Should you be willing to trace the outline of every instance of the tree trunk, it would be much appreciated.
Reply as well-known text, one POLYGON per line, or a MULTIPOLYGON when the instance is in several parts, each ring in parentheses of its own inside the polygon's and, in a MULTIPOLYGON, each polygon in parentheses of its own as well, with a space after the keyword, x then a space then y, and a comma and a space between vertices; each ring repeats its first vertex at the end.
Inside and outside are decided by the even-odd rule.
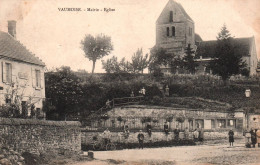
POLYGON ((93 60, 92 73, 93 74, 95 69, 95 65, 96 61, 94 60, 93 60))

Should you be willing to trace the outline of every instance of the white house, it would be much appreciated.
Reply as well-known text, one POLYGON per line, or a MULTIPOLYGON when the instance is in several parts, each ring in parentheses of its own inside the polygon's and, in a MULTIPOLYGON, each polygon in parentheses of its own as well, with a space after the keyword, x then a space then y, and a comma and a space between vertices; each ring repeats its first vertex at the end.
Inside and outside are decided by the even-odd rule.
MULTIPOLYGON (((45 64, 38 58, 33 54, 22 44, 16 39, 16 21, 8 21, 8 33, 0 31, 0 75, 0 104, 2 105, 7 103, 11 101, 12 97, 18 96, 20 100, 21 107, 29 102, 34 105, 36 112, 42 114, 43 101, 45 98, 45 89, 44 72, 45 64)), ((29 113, 30 116, 30 110, 29 113)))

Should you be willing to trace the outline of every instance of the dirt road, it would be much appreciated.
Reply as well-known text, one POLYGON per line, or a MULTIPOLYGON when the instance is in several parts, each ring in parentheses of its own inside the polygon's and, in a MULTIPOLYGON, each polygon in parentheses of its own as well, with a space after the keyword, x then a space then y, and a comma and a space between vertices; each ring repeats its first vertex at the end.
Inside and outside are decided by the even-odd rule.
POLYGON ((190 146, 186 146, 159 148, 147 148, 142 150, 136 149, 127 150, 111 151, 106 151, 94 152, 94 155, 97 160, 92 161, 88 162, 82 162, 77 164, 77 165, 108 164, 162 164, 168 165, 169 164, 222 164, 220 165, 229 164, 260 164, 260 148, 245 148, 243 144, 237 144, 233 148, 226 145, 214 145, 212 146, 208 145, 190 146))

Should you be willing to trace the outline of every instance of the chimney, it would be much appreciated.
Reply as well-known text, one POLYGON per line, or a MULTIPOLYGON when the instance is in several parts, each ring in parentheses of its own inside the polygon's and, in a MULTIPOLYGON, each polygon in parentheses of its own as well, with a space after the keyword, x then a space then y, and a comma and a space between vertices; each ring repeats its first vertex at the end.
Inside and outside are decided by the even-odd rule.
POLYGON ((8 33, 15 38, 16 38, 16 21, 12 20, 11 20, 9 21, 8 22, 8 33))

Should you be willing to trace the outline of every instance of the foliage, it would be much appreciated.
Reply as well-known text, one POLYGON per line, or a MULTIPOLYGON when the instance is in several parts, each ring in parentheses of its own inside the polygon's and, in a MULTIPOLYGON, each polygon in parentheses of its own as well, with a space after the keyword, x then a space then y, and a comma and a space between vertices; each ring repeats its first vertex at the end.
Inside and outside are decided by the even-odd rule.
POLYGON ((39 100, 33 102, 32 97, 30 97, 26 100, 28 101, 21 101, 24 100, 24 93, 26 85, 22 86, 17 82, 15 84, 14 81, 11 85, 6 88, 6 93, 4 96, 6 102, 7 103, 0 106, 0 115, 1 117, 16 118, 26 118, 35 117, 35 108, 34 104, 38 102, 39 100), (31 112, 30 114, 28 113, 31 112))
POLYGON ((122 58, 119 63, 117 57, 113 56, 112 58, 105 60, 107 61, 102 60, 102 66, 104 70, 105 68, 106 73, 130 73, 132 71, 132 67, 130 63, 131 62, 125 61, 125 58, 122 58))
POLYGON ((176 120, 177 121, 181 123, 183 123, 185 119, 185 117, 183 116, 179 116, 181 117, 177 117, 176 120))
POLYGON ((94 73, 95 65, 96 61, 107 55, 109 55, 112 50, 113 50, 113 46, 111 42, 111 38, 105 35, 101 34, 94 37, 91 35, 86 35, 82 41, 81 42, 81 46, 85 54, 85 57, 89 59, 89 60, 93 62, 92 73, 92 74, 94 73))
POLYGON ((193 50, 192 49, 190 44, 188 44, 188 46, 185 50, 185 55, 183 59, 183 63, 185 68, 190 72, 188 73, 195 74, 195 71, 197 70, 195 70, 198 65, 195 63, 194 59, 194 55, 195 51, 193 50))
POLYGON ((149 58, 148 60, 148 55, 147 53, 144 57, 143 54, 142 48, 140 49, 138 49, 134 54, 132 57, 132 60, 130 64, 132 67, 132 69, 133 73, 137 73, 141 72, 143 74, 144 69, 147 68, 150 62, 149 58))
POLYGON ((112 58, 105 60, 107 61, 102 60, 102 65, 104 70, 105 69, 106 72, 109 73, 115 73, 120 71, 119 62, 118 64, 117 57, 113 56, 112 58))
POLYGON ((242 55, 238 54, 235 53, 235 49, 237 49, 234 44, 234 39, 231 35, 227 29, 225 25, 224 25, 221 30, 221 31, 218 35, 217 40, 217 44, 216 51, 214 56, 214 60, 209 65, 213 72, 213 74, 215 74, 220 75, 224 82, 225 82, 233 75, 239 74, 241 73, 246 74, 246 64, 242 59, 242 55))
POLYGON ((149 69, 152 73, 156 73, 157 75, 161 75, 159 74, 161 71, 160 66, 164 65, 165 66, 169 65, 173 58, 173 55, 171 54, 166 53, 166 50, 164 48, 158 47, 153 47, 150 51, 150 63, 148 67, 149 69))
POLYGON ((120 116, 116 118, 118 119, 117 120, 120 122, 124 121, 123 120, 121 116, 120 116))
POLYGON ((144 57, 142 49, 138 49, 134 54, 132 57, 131 62, 126 61, 125 58, 122 58, 121 61, 118 61, 117 57, 113 56, 112 58, 105 60, 107 61, 102 60, 103 69, 105 69, 107 73, 139 73, 141 72, 143 74, 144 69, 148 67, 149 62, 148 55, 147 53, 144 57))
POLYGON ((166 119, 167 122, 172 122, 173 120, 173 116, 168 116, 166 119))

